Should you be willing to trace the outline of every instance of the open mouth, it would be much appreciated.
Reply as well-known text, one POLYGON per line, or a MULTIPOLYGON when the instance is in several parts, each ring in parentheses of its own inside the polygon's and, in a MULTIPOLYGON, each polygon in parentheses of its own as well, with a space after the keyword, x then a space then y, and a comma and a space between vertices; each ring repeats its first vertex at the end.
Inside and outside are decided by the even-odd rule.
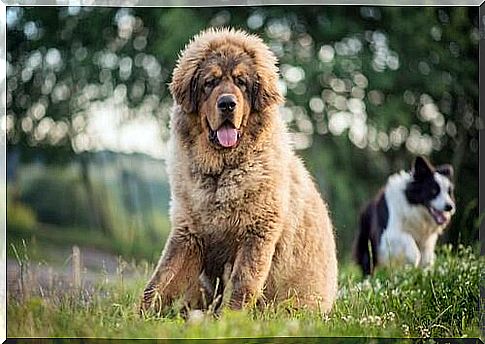
POLYGON ((241 132, 230 122, 226 120, 215 132, 209 127, 209 140, 213 143, 217 144, 225 148, 232 148, 236 146, 239 141, 241 136, 241 132))
POLYGON ((438 225, 442 225, 446 223, 447 222, 447 218, 444 211, 441 211, 436 209, 430 205, 428 205, 427 208, 430 214, 438 225))

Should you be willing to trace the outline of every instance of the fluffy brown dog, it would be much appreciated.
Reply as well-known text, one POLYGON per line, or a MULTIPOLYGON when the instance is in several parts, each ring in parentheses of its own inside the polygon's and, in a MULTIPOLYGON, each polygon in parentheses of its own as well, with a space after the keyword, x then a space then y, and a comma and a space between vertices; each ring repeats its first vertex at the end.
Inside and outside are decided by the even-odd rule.
POLYGON ((261 39, 241 31, 210 29, 196 36, 185 48, 174 71, 170 89, 176 103, 171 118, 170 156, 167 162, 172 196, 170 213, 172 230, 159 263, 144 292, 140 310, 145 311, 156 301, 157 307, 168 305, 174 298, 184 295, 186 303, 191 307, 202 307, 201 288, 209 295, 215 291, 216 280, 220 282, 216 293, 222 293, 229 282, 232 287, 229 302, 230 308, 237 309, 254 300, 276 302, 292 298, 296 307, 305 307, 326 312, 330 310, 337 291, 337 268, 336 251, 333 231, 326 207, 302 162, 292 150, 285 126, 278 113, 278 105, 284 101, 277 87, 278 74, 275 57, 261 39), (225 270, 229 272, 228 280, 223 278, 225 270))

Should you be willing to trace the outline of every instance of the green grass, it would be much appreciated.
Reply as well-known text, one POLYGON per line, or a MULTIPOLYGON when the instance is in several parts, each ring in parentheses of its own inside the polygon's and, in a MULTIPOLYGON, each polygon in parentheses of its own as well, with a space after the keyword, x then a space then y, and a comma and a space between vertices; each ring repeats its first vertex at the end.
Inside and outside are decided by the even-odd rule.
POLYGON ((60 293, 54 290, 44 295, 21 298, 9 296, 7 314, 8 318, 7 333, 9 337, 61 337, 191 338, 263 337, 274 336, 367 336, 390 337, 480 337, 478 304, 479 296, 479 283, 483 275, 484 260, 476 255, 471 248, 460 247, 453 251, 449 245, 439 249, 438 259, 434 267, 424 271, 407 267, 393 271, 380 270, 375 277, 362 282, 355 267, 349 264, 341 268, 339 297, 331 314, 322 316, 303 311, 289 312, 283 307, 261 311, 253 309, 237 312, 224 309, 219 317, 207 315, 185 321, 173 310, 169 316, 141 319, 137 312, 137 303, 147 277, 146 270, 139 266, 135 278, 128 280, 120 278, 114 283, 101 283, 92 289, 60 293))

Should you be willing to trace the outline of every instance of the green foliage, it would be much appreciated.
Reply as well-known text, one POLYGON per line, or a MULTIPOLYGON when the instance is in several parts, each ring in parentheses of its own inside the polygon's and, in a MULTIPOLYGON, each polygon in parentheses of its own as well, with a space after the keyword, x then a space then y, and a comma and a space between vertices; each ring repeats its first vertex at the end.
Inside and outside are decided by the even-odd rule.
POLYGON ((71 168, 65 169, 54 166, 43 168, 40 166, 33 165, 21 171, 22 185, 19 190, 21 201, 27 204, 35 210, 39 221, 47 223, 53 223, 66 226, 78 225, 88 227, 92 224, 86 194, 76 170, 71 168))
POLYGON ((16 212, 12 217, 17 217, 11 221, 9 216, 9 221, 7 224, 7 235, 8 241, 7 254, 10 258, 15 256, 11 246, 22 246, 22 242, 26 242, 31 249, 31 255, 34 260, 42 262, 62 263, 58 253, 64 251, 73 245, 77 245, 81 247, 89 247, 113 254, 122 256, 128 259, 134 258, 138 260, 148 260, 153 262, 157 260, 160 254, 169 229, 168 219, 163 216, 156 216, 157 229, 161 232, 156 236, 152 237, 140 230, 136 235, 133 235, 133 241, 124 239, 123 237, 109 236, 98 230, 74 226, 69 227, 34 223, 27 226, 25 218, 19 219, 16 212))
POLYGON ((328 336, 407 337, 479 337, 478 285, 484 270, 484 261, 469 248, 459 247, 455 252, 447 245, 439 253, 435 267, 424 271, 412 268, 389 271, 382 270, 373 278, 362 281, 357 280, 356 267, 348 265, 341 268, 339 297, 331 314, 323 317, 303 310, 299 311, 289 310, 284 306, 262 310, 250 309, 236 313, 225 309, 219 318, 195 314, 186 321, 174 313, 169 317, 140 319, 138 312, 138 301, 149 270, 138 267, 132 280, 128 281, 120 276, 115 284, 102 283, 82 291, 57 290, 47 291, 42 299, 33 295, 24 300, 10 296, 7 313, 9 319, 7 330, 10 337, 74 337, 177 338, 263 337, 274 336, 328 336))
POLYGON ((16 231, 29 231, 33 230, 37 222, 36 215, 32 208, 22 203, 17 201, 7 202, 7 211, 8 215, 7 222, 7 226, 12 229, 16 231))
MULTIPOLYGON (((23 166, 19 171, 16 184, 11 185, 20 200, 15 200, 11 191, 8 195, 8 219, 7 224, 8 242, 18 244, 22 239, 29 242, 35 241, 36 252, 45 252, 45 248, 53 245, 58 247, 74 245, 89 246, 107 250, 128 258, 134 257, 152 260, 157 260, 170 229, 167 211, 169 194, 163 163, 142 156, 136 157, 113 156, 104 162, 99 164, 98 157, 92 157, 88 165, 88 179, 83 178, 81 165, 76 163, 46 166, 32 164, 23 166), (133 161, 138 162, 132 167, 133 161)), ((41 261, 47 257, 38 257, 41 261)))

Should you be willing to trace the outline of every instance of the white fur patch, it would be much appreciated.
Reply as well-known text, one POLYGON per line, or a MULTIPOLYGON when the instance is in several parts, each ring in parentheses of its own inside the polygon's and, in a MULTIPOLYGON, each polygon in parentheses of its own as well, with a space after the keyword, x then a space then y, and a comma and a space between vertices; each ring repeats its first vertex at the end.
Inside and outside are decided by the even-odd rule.
POLYGON ((440 187, 440 192, 438 196, 431 202, 431 206, 441 211, 445 211, 446 205, 451 205, 453 208, 451 212, 448 213, 449 217, 454 214, 455 210, 455 205, 450 195, 449 191, 452 185, 450 180, 446 177, 436 172, 434 175, 434 178, 440 187))

